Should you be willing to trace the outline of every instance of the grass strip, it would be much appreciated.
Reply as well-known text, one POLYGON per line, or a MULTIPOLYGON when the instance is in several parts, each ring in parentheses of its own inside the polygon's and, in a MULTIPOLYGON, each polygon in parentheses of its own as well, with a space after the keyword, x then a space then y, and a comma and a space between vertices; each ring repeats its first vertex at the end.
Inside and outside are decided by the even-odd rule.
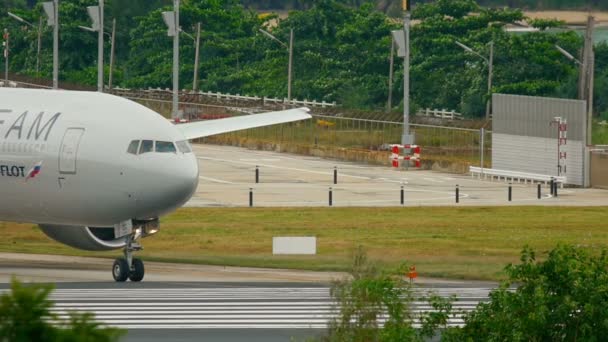
MULTIPOLYGON (((543 254, 562 242, 599 249, 608 245, 608 207, 420 207, 394 208, 183 208, 162 220, 162 231, 156 236, 142 240, 146 249, 137 255, 149 260, 224 265, 286 268, 316 270, 344 270, 350 262, 353 249, 359 245, 365 246, 370 257, 387 267, 396 267, 405 262, 415 264, 420 275, 437 277, 496 280, 502 278, 502 270, 506 264, 517 261, 523 245, 530 245, 543 254), (272 236, 317 236, 317 256, 272 256, 272 236)), ((0 223, 1 240, 0 250, 16 252, 113 257, 120 255, 119 251, 99 253, 80 251, 51 241, 33 224, 0 223)))

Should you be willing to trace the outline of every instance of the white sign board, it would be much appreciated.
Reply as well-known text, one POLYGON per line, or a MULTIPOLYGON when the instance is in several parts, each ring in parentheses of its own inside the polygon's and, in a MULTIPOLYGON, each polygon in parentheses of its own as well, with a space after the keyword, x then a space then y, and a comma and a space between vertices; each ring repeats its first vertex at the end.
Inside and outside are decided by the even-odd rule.
POLYGON ((393 38, 398 48, 398 49, 397 53, 398 57, 405 57, 406 51, 406 47, 405 32, 402 30, 395 30, 391 32, 393 36, 393 38))
POLYGON ((273 237, 273 255, 316 255, 316 237, 273 237))

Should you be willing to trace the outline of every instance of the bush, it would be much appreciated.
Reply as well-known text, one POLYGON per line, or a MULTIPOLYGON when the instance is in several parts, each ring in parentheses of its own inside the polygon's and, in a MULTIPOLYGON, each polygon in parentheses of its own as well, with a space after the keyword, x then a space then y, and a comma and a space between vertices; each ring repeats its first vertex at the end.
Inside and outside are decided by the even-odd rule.
POLYGON ((101 327, 99 323, 95 322, 92 313, 70 313, 70 320, 62 320, 50 311, 53 303, 47 298, 53 289, 52 285, 37 285, 25 286, 13 278, 10 293, 5 294, 0 297, 0 341, 36 341, 40 342, 49 341, 74 342, 82 341, 95 342, 103 342, 116 341, 124 332, 114 328, 101 327))
POLYGON ((450 329, 444 333, 443 340, 452 341, 603 341, 608 335, 608 255, 606 250, 595 252, 582 248, 571 246, 559 246, 550 252, 546 261, 537 261, 535 252, 529 248, 524 249, 521 256, 521 264, 507 266, 508 281, 490 293, 490 301, 479 305, 476 310, 465 317, 465 327, 461 329, 450 329))
POLYGON ((433 337, 438 329, 446 327, 448 318, 451 312, 451 299, 444 299, 437 296, 431 296, 428 300, 435 311, 418 316, 414 315, 410 310, 414 297, 410 284, 404 280, 403 276, 406 267, 402 267, 398 272, 382 272, 368 260, 365 252, 360 247, 354 254, 352 267, 348 278, 334 282, 330 292, 336 304, 335 309, 339 314, 329 322, 329 333, 324 337, 322 341, 359 341, 363 342, 372 341, 392 342, 411 341, 423 341, 428 338, 433 337), (414 323, 422 323, 422 329, 414 328, 414 323))

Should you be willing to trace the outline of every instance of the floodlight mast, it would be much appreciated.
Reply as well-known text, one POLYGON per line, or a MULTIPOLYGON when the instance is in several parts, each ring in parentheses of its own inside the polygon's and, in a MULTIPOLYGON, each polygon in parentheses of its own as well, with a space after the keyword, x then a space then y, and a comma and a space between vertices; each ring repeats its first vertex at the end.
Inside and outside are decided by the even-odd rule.
POLYGON ((287 98, 288 102, 291 102, 292 94, 292 85, 293 63, 293 54, 294 34, 293 27, 290 31, 290 36, 289 45, 288 45, 267 31, 260 29, 259 30, 262 34, 274 41, 278 43, 287 49, 289 53, 288 72, 288 87, 287 98))
POLYGON ((486 119, 490 120, 491 110, 492 85, 493 77, 493 70, 494 48, 494 42, 492 41, 489 42, 490 50, 489 58, 487 58, 472 49, 468 46, 456 40, 455 43, 467 52, 471 53, 481 58, 487 63, 488 67, 488 98, 486 102, 486 119))
POLYGON ((180 27, 179 11, 180 1, 178 0, 174 0, 174 10, 173 12, 174 16, 175 34, 173 37, 173 86, 172 117, 174 118, 181 119, 178 106, 179 88, 179 34, 178 34, 180 27))
POLYGON ((58 89, 59 50, 58 48, 59 32, 59 0, 54 0, 42 3, 44 11, 48 18, 47 25, 53 27, 53 89, 58 89))
POLYGON ((410 118, 410 36, 411 16, 410 12, 411 8, 411 0, 403 0, 402 4, 402 8, 404 12, 404 33, 405 45, 404 68, 404 122, 403 133, 401 141, 402 145, 409 145, 414 144, 415 139, 414 135, 410 133, 409 116, 410 118))

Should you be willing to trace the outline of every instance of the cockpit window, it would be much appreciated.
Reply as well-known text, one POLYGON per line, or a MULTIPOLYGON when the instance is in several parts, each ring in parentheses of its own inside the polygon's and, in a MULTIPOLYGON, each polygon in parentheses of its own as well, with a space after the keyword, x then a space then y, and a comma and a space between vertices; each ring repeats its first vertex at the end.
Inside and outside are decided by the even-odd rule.
POLYGON ((192 151, 192 149, 188 141, 186 140, 182 141, 180 141, 176 142, 177 147, 181 153, 191 153, 192 151))
POLYGON ((142 140, 142 142, 139 149, 139 154, 141 154, 151 152, 154 150, 154 141, 150 140, 142 140))
POLYGON ((177 152, 175 146, 172 142, 160 141, 156 141, 156 152, 161 153, 175 153, 177 152))
POLYGON ((127 152, 131 154, 137 155, 135 154, 137 154, 140 141, 138 140, 134 140, 129 144, 127 152))

